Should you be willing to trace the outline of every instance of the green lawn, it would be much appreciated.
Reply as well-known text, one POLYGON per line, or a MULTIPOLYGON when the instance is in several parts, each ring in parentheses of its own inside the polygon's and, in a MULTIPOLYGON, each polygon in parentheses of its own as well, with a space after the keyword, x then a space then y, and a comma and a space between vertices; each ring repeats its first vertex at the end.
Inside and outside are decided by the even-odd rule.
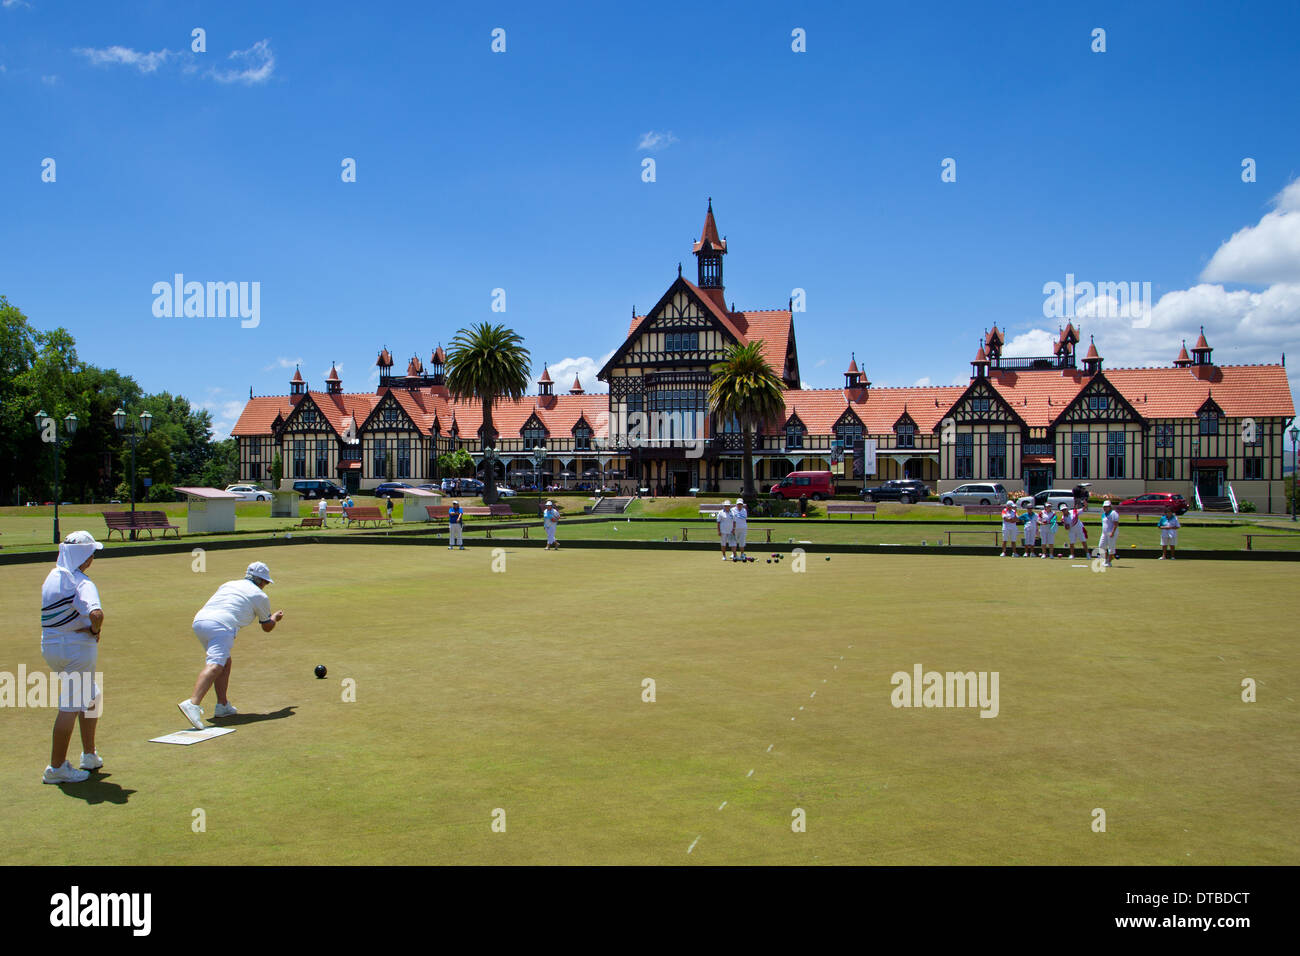
MULTIPOLYGON (((107 613, 100 662, 106 690, 100 745, 107 771, 85 785, 41 786, 53 713, 40 709, 0 709, 5 746, 0 753, 0 841, 7 863, 182 863, 877 863, 1300 864, 1300 756, 1292 614, 1282 596, 1294 592, 1295 570, 1286 564, 1130 562, 1102 574, 1062 561, 1025 564, 1011 585, 996 557, 812 555, 806 566, 723 563, 710 553, 560 551, 306 545, 208 553, 206 573, 194 573, 188 553, 99 561, 92 569, 107 613), (186 748, 146 742, 184 725, 174 703, 188 693, 202 656, 188 623, 212 589, 264 555, 277 581, 269 591, 287 617, 272 635, 246 629, 237 641, 231 698, 242 710, 236 734, 186 748), (998 671, 999 716, 982 720, 974 709, 894 709, 890 675, 917 665, 940 671, 998 671), (1258 703, 1240 701, 1242 678, 1257 681, 1258 703), (356 680, 356 703, 341 701, 341 679, 356 680), (1096 807, 1107 811, 1107 833, 1089 829, 1096 807), (790 831, 794 809, 806 812, 807 833, 790 831), (642 702, 643 679, 657 681, 657 701, 642 702), (494 809, 506 811, 506 833, 491 832, 494 809), (206 833, 192 832, 194 809, 205 811, 206 833), (329 666, 328 680, 312 678, 317 662, 329 666)), ((43 565, 0 567, 0 671, 41 668, 34 618, 43 565)))

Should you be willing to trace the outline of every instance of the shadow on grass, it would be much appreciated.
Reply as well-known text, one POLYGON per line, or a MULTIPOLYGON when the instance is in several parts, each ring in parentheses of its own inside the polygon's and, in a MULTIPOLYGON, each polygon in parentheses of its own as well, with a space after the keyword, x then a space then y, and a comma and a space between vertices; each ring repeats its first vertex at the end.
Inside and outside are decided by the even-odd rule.
POLYGON ((127 803, 130 796, 138 791, 123 788, 119 785, 108 781, 109 774, 92 772, 90 778, 80 783, 65 783, 59 785, 63 793, 91 804, 110 803, 122 805, 127 803))
POLYGON ((230 727, 270 720, 281 719, 294 716, 294 709, 299 705, 290 705, 273 712, 262 714, 242 713, 226 717, 211 717, 211 725, 217 727, 230 727))

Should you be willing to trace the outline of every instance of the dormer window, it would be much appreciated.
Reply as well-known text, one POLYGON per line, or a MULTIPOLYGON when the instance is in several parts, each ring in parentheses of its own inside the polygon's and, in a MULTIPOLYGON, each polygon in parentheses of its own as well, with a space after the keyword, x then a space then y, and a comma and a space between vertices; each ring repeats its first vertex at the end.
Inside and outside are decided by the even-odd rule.
POLYGON ((546 433, 544 428, 539 424, 534 421, 525 426, 521 431, 525 450, 529 450, 539 447, 544 446, 546 441, 546 433))
POLYGON ((1199 417, 1199 433, 1202 435, 1217 435, 1219 432, 1219 421, 1218 416, 1215 412, 1207 411, 1201 413, 1199 417))
POLYGON ((576 451, 586 451, 591 449, 592 435, 592 429, 584 422, 579 422, 574 430, 574 446, 576 451))
POLYGON ((978 414, 987 414, 990 410, 990 398, 986 397, 973 397, 970 403, 972 412, 978 414))
POLYGON ((802 449, 804 445, 804 426, 800 423, 796 421, 787 424, 786 429, 786 449, 802 449))
POLYGON ((1087 407, 1090 412, 1106 412, 1109 408, 1109 396, 1103 395, 1091 395, 1087 397, 1087 407))
POLYGON ((665 335, 665 350, 671 352, 699 351, 699 334, 696 330, 691 332, 670 332, 665 335))
POLYGON ((398 411, 396 407, 390 404, 383 409, 381 417, 383 425, 393 426, 398 423, 398 411))
POLYGON ((915 448, 915 425, 910 423, 901 423, 896 428, 896 447, 901 448, 915 448))
POLYGON ((835 435, 836 439, 843 442, 846 449, 852 449, 855 443, 863 440, 863 425, 858 421, 850 419, 839 423, 835 427, 835 435))

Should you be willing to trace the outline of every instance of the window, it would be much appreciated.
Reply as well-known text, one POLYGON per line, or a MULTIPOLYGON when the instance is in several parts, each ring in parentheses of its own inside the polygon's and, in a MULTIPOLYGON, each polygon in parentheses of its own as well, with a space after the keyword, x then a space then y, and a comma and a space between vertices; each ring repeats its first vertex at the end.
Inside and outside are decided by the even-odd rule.
POLYGON ((694 388, 662 389, 650 393, 651 429, 655 433, 651 437, 659 439, 694 439, 701 429, 707 406, 706 394, 703 390, 694 388))
POLYGON ((699 332, 674 332, 666 334, 665 345, 665 350, 670 352, 687 351, 698 351, 699 332))
POLYGON ((721 431, 724 434, 739 434, 741 430, 738 421, 734 416, 722 422, 721 431))
POLYGON ((801 424, 795 422, 787 425, 786 432, 786 449, 803 449, 804 430, 801 424))
POLYGON ((546 433, 544 428, 539 424, 534 423, 525 426, 521 433, 524 443, 525 450, 531 450, 531 449, 544 446, 546 441, 546 433))
POLYGON ((904 423, 898 425, 896 429, 896 447, 901 448, 915 448, 915 426, 910 423, 904 423))
POLYGON ((976 397, 971 399, 970 405, 972 413, 983 414, 987 414, 990 410, 990 399, 987 397, 976 397))
POLYGON ((584 422, 580 422, 574 429, 575 450, 582 451, 591 450, 592 430, 584 422))
POLYGON ((320 417, 316 409, 309 407, 304 407, 300 415, 300 420, 303 424, 312 425, 317 425, 320 421, 320 417))
POLYGON ((1107 478, 1125 478, 1125 441, 1126 433, 1121 431, 1109 431, 1107 435, 1107 478))
POLYGON ((387 444, 385 439, 375 439, 373 445, 373 462, 374 466, 373 473, 373 477, 387 478, 386 471, 387 444))
POLYGON ((1090 465, 1089 456, 1089 433, 1072 433, 1071 438, 1071 477, 1077 479, 1088 478, 1090 465))
POLYGON ((742 477, 742 462, 738 459, 723 459, 723 472, 722 476, 724 480, 740 480, 742 477))
POLYGON ((994 433, 989 435, 988 454, 988 474, 990 478, 1006 478, 1006 433, 994 433))
POLYGON ((1174 477, 1173 459, 1169 458, 1161 458, 1156 460, 1155 465, 1155 478, 1158 480, 1172 480, 1174 477))
POLYGON ((859 421, 843 421, 835 426, 835 436, 837 440, 843 441, 846 449, 854 448, 856 442, 863 440, 863 427, 859 421))
POLYGON ((969 433, 959 433, 956 438, 955 478, 973 478, 973 435, 969 433))
POLYGON ((1263 458, 1245 458, 1242 463, 1242 480, 1262 480, 1263 476, 1262 468, 1263 458))
POLYGON ((248 451, 248 457, 249 461, 259 461, 261 456, 261 449, 262 439, 257 437, 244 440, 248 451))
POLYGON ((315 443, 315 460, 316 468, 315 477, 322 478, 328 477, 328 442, 318 438, 315 443))
POLYGON ((410 477, 410 439, 397 439, 397 445, 396 478, 401 479, 410 477))
POLYGON ((1217 414, 1213 412, 1204 412, 1199 417, 1199 431, 1201 435, 1217 435, 1219 432, 1219 423, 1217 414))
POLYGON ((306 478, 306 455, 305 440, 294 440, 292 449, 293 457, 293 478, 306 478))
POLYGON ((1156 438, 1155 443, 1157 448, 1172 448, 1174 443, 1174 427, 1172 424, 1156 425, 1156 438))
POLYGON ((1096 412, 1103 412, 1109 409, 1109 397, 1105 395, 1090 395, 1087 399, 1087 407, 1089 411, 1096 412))

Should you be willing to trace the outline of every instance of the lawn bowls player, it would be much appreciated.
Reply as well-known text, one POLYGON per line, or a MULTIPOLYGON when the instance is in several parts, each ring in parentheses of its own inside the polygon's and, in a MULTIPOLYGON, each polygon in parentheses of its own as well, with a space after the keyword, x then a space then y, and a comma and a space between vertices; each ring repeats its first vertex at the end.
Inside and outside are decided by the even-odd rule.
POLYGON ((1180 522, 1172 506, 1167 506, 1164 513, 1159 521, 1162 554, 1158 560, 1175 559, 1175 553, 1180 522))
POLYGON ((1083 522, 1083 513, 1086 509, 1086 502, 1078 507, 1076 498, 1076 507, 1072 509, 1065 509, 1065 522, 1071 559, 1075 558, 1076 547, 1082 548, 1082 554, 1087 555, 1086 532, 1083 522))
POLYGON ((1016 539, 1019 526, 1014 502, 1009 500, 1004 504, 1001 514, 1002 525, 1001 529, 1002 541, 1002 551, 1000 556, 1007 556, 1009 548, 1011 556, 1016 556, 1016 539))
POLYGON ((1116 542, 1119 519, 1118 513, 1113 509, 1111 501, 1107 500, 1103 504, 1102 529, 1099 545, 1098 552, 1104 566, 1109 567, 1115 559, 1116 553, 1116 542))
POLYGON ((728 498, 722 503, 722 507, 717 511, 715 516, 722 554, 722 560, 726 561, 728 557, 728 549, 734 546, 733 530, 734 526, 734 520, 731 510, 731 503, 728 498))
POLYGON ((244 579, 223 583, 193 619, 192 629, 206 653, 205 664, 198 676, 192 698, 178 702, 178 706, 195 729, 203 729, 201 702, 209 689, 215 685, 217 700, 214 717, 234 716, 238 711, 229 702, 227 694, 231 671, 233 643, 239 629, 258 620, 264 632, 271 632, 284 615, 282 609, 272 613, 268 596, 264 592, 265 585, 273 583, 267 565, 259 561, 249 565, 244 579))
POLYGON ((449 543, 448 550, 451 550, 458 545, 460 549, 464 551, 463 527, 464 529, 463 510, 457 501, 453 501, 448 513, 449 527, 449 543))
POLYGON ((1036 516, 1031 504, 1029 505, 1025 513, 1019 518, 1024 526, 1024 554, 1026 558, 1032 556, 1032 552, 1037 538, 1036 531, 1036 516))
POLYGON ((732 531, 733 543, 733 561, 746 562, 745 552, 747 535, 747 506, 743 498, 738 500, 732 510, 733 527, 732 531))
POLYGON ((59 678, 58 712, 53 727, 50 764, 44 769, 43 784, 81 783, 89 777, 89 771, 101 768, 103 763, 96 750, 95 738, 100 710, 100 688, 93 682, 103 618, 97 587, 85 574, 102 546, 88 531, 77 531, 68 535, 59 547, 57 562, 44 581, 41 593, 41 651, 45 662, 59 678), (73 728, 79 722, 83 749, 79 769, 74 769, 66 758, 73 728))
POLYGON ((1054 558, 1054 540, 1056 527, 1055 522, 1055 516, 1051 514, 1049 507, 1045 504, 1040 510, 1037 516, 1037 532, 1040 549, 1040 558, 1054 558))
POLYGON ((546 550, 558 550, 558 545, 556 541, 556 531, 560 516, 552 501, 548 499, 543 514, 543 520, 547 538, 546 550))

